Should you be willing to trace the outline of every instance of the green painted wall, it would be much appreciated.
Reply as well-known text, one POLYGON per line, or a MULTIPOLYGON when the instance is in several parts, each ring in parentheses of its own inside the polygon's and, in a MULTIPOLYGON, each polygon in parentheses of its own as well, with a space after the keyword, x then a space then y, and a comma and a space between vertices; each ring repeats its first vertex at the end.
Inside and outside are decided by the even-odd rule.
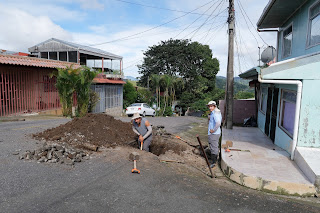
POLYGON ((319 90, 320 80, 303 80, 302 102, 301 107, 300 120, 299 125, 298 146, 305 147, 315 147, 320 148, 320 95, 318 94, 319 90))

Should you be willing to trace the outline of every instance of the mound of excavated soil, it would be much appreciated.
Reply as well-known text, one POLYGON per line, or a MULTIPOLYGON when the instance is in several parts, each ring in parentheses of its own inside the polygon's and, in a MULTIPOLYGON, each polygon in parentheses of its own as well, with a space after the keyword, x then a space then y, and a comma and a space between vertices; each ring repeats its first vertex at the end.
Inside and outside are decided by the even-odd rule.
POLYGON ((114 119, 114 117, 104 114, 89 114, 84 117, 80 118, 75 118, 71 121, 65 124, 59 126, 55 128, 49 129, 37 134, 34 134, 33 137, 37 139, 43 139, 47 141, 54 141, 65 142, 72 145, 79 146, 84 143, 88 143, 93 144, 98 146, 113 147, 121 145, 125 145, 129 142, 135 140, 135 135, 132 130, 131 124, 123 122, 119 120, 114 119))

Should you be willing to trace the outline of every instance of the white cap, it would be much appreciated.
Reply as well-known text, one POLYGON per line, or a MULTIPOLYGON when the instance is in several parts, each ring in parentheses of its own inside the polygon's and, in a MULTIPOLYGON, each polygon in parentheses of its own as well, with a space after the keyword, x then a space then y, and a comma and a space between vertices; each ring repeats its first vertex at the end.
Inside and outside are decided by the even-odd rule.
POLYGON ((134 113, 133 118, 132 116, 132 120, 139 118, 141 118, 141 115, 138 113, 134 113))
POLYGON ((216 102, 214 101, 209 101, 207 105, 207 106, 212 105, 216 106, 216 102))

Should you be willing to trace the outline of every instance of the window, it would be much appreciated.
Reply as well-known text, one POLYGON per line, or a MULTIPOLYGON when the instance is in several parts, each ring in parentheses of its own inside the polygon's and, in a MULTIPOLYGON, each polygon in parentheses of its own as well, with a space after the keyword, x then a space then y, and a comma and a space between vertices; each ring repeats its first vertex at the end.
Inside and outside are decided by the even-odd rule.
POLYGON ((68 52, 69 58, 69 62, 72 62, 77 63, 77 51, 70 51, 68 52))
POLYGON ((266 113, 267 105, 267 98, 268 88, 266 87, 261 87, 260 92, 260 104, 259 108, 261 112, 266 113))
POLYGON ((280 128, 283 129, 291 138, 293 135, 293 131, 295 118, 296 98, 296 92, 292 91, 283 90, 282 92, 281 101, 281 105, 280 114, 281 112, 280 119, 280 128))
POLYGON ((284 30, 283 31, 283 48, 282 52, 283 58, 288 57, 290 54, 291 56, 292 42, 292 24, 284 30))
POLYGON ((313 46, 319 44, 320 44, 320 1, 310 8, 309 15, 309 24, 308 41, 308 46, 313 46))
POLYGON ((67 52, 59 52, 59 60, 62 61, 67 61, 67 52))
POLYGON ((49 52, 49 59, 53 60, 57 60, 57 52, 49 52))
POLYGON ((41 52, 40 55, 41 58, 48 59, 48 52, 41 52))

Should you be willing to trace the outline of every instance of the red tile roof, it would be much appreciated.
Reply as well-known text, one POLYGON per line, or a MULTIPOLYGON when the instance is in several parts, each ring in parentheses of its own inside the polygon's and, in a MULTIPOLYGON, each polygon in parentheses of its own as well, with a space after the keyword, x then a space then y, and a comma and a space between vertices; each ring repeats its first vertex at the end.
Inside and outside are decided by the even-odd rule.
POLYGON ((117 84, 124 84, 127 82, 120 80, 122 79, 113 79, 105 78, 107 77, 103 74, 99 74, 93 79, 93 83, 102 83, 117 84))
POLYGON ((4 55, 0 55, 0 64, 18 65, 25 66, 41 67, 50 68, 66 68, 66 66, 70 66, 73 65, 73 68, 77 68, 81 65, 75 64, 77 63, 64 62, 53 60, 44 59, 31 57, 20 56, 4 55))

